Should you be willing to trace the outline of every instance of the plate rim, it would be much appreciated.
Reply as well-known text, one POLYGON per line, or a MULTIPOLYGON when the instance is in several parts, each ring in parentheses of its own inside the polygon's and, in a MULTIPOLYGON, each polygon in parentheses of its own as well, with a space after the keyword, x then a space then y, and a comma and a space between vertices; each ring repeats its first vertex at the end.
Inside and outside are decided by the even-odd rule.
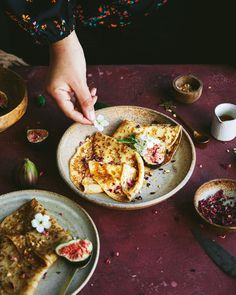
POLYGON ((95 199, 89 199, 76 188, 71 181, 68 181, 66 176, 63 171, 62 167, 59 160, 60 156, 59 152, 63 144, 64 138, 70 130, 77 126, 83 125, 79 123, 74 123, 66 129, 61 138, 58 144, 57 151, 56 156, 57 154, 57 164, 60 175, 66 184, 78 195, 89 202, 93 203, 106 208, 118 210, 123 210, 127 211, 143 209, 157 204, 169 198, 178 192, 182 188, 183 188, 188 181, 191 177, 193 173, 195 167, 196 161, 196 152, 194 144, 190 136, 183 126, 173 119, 167 115, 153 109, 148 108, 139 106, 123 105, 113 106, 103 108, 94 112, 97 114, 101 113, 105 109, 130 108, 139 109, 159 115, 166 118, 176 124, 181 125, 184 133, 187 138, 191 148, 192 159, 189 170, 181 182, 172 190, 166 194, 162 196, 157 199, 150 200, 144 203, 132 203, 132 206, 127 206, 127 203, 122 203, 122 202, 115 204, 108 203, 104 202, 100 202, 95 199))
POLYGON ((24 194, 25 192, 34 194, 38 192, 42 194, 52 195, 60 200, 66 199, 66 202, 68 202, 77 207, 84 213, 90 222, 94 230, 97 244, 97 250, 95 256, 94 263, 91 269, 91 270, 86 278, 83 282, 71 295, 75 295, 82 290, 89 281, 94 273, 97 266, 100 254, 100 240, 97 228, 93 220, 89 214, 84 208, 74 201, 67 197, 58 193, 50 191, 38 189, 27 189, 25 190, 21 190, 13 191, 3 194, 0 195, 0 202, 3 198, 7 199, 10 198, 18 193, 20 194, 24 194))

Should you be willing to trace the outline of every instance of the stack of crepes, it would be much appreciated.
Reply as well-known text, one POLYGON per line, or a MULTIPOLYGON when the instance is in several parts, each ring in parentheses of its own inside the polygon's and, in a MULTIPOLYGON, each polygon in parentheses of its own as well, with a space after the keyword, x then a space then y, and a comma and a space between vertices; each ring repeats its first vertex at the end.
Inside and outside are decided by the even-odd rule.
POLYGON ((32 227, 31 222, 36 214, 40 213, 44 215, 49 215, 45 208, 35 199, 33 199, 5 218, 0 225, 0 295, 10 295, 14 294, 25 295, 33 294, 38 285, 39 281, 52 264, 57 260, 57 256, 54 251, 58 244, 71 240, 71 236, 59 225, 56 219, 50 216, 51 227, 44 233, 39 233, 36 229, 32 227))
POLYGON ((147 135, 162 141, 164 143, 163 153, 164 153, 162 165, 168 163, 172 158, 179 144, 181 137, 181 125, 160 124, 145 126, 132 121, 125 120, 120 125, 112 137, 98 132, 86 139, 77 149, 75 153, 70 160, 69 167, 71 180, 75 186, 86 194, 94 194, 104 192, 110 197, 115 200, 123 202, 127 202, 132 201, 141 190, 144 180, 144 175, 145 169, 144 162, 141 155, 132 147, 119 141, 128 138, 132 135, 133 136, 147 135))

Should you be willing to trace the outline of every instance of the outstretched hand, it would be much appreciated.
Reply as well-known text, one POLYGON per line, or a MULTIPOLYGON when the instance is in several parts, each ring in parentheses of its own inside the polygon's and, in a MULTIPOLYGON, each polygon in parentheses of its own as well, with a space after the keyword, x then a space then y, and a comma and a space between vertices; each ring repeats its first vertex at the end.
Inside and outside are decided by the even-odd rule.
POLYGON ((75 32, 73 31, 68 37, 51 45, 50 54, 51 55, 46 87, 48 92, 55 100, 66 116, 77 122, 84 124, 91 124, 95 119, 94 105, 97 100, 96 92, 96 88, 92 88, 90 91, 87 85, 86 72, 86 63, 83 51, 75 32))

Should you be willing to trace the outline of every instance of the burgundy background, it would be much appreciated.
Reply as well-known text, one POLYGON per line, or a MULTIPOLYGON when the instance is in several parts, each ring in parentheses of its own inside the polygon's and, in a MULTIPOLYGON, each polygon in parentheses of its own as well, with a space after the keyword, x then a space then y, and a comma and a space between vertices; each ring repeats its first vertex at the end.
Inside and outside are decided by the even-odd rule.
MULTIPOLYGON (((236 235, 232 233, 223 236, 204 225, 195 212, 193 206, 193 197, 197 188, 206 181, 216 178, 229 178, 236 179, 236 155, 232 150, 236 145, 236 140, 224 143, 212 139, 206 147, 196 147, 197 159, 195 170, 187 185, 171 198, 155 206, 137 211, 118 211, 106 209, 87 202, 70 190, 59 175, 56 160, 56 153, 57 145, 64 131, 73 123, 59 111, 51 98, 47 97, 46 106, 40 109, 35 103, 35 99, 43 90, 43 85, 47 67, 42 67, 15 68, 27 82, 29 94, 29 104, 27 112, 21 120, 0 135, 1 154, 0 159, 0 193, 2 194, 17 190, 12 177, 12 172, 18 162, 27 157, 33 160, 43 174, 40 178, 37 188, 56 192, 72 199, 84 207, 96 223, 101 241, 101 252, 97 268, 92 278, 80 294, 85 295, 95 295, 99 294, 114 295, 127 294, 131 295, 168 294, 186 294, 190 295, 217 294, 235 294, 236 286, 235 279, 230 278, 217 268, 200 247, 190 232, 191 228, 197 228, 201 230, 208 236, 215 240, 236 256, 236 235), (34 128, 40 127, 49 129, 50 135, 48 145, 39 150, 26 143, 25 131, 27 127, 34 128), (224 168, 225 164, 231 164, 231 168, 224 168), (117 251, 119 256, 114 255, 117 251), (225 151, 230 148, 230 152, 225 151)), ((88 66, 88 83, 97 87, 100 101, 112 105, 136 105, 152 108, 162 112, 166 112, 159 105, 161 98, 171 98, 171 82, 176 75, 190 73, 199 77, 205 83, 201 98, 192 105, 185 105, 177 103, 177 112, 194 127, 202 129, 209 133, 214 107, 221 102, 227 102, 236 103, 236 69, 226 65, 154 65, 150 66, 140 65, 125 66, 88 66)))

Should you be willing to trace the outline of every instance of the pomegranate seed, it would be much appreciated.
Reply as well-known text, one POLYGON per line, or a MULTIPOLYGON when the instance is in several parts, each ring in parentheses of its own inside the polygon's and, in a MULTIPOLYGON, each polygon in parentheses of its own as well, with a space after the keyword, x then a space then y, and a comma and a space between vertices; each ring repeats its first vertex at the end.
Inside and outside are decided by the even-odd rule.
POLYGON ((218 190, 214 195, 210 196, 206 199, 200 200, 198 206, 198 208, 202 215, 211 223, 215 223, 219 225, 228 226, 235 226, 236 224, 236 206, 234 202, 232 197, 227 197, 229 196, 224 195, 223 190, 218 190))

